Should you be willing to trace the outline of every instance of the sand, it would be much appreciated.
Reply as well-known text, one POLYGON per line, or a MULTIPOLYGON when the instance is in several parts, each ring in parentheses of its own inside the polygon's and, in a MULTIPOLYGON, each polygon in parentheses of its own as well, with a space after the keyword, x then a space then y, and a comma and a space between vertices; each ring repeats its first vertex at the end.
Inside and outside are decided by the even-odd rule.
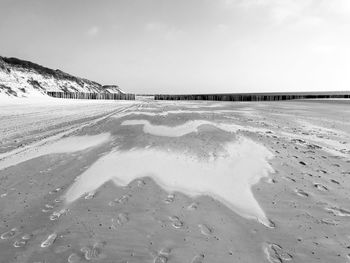
POLYGON ((349 204, 350 174, 350 104, 318 101, 249 102, 156 102, 148 100, 124 103, 55 100, 47 103, 13 102, 0 104, 0 218, 0 262, 229 262, 348 262, 350 251, 350 208, 349 204))

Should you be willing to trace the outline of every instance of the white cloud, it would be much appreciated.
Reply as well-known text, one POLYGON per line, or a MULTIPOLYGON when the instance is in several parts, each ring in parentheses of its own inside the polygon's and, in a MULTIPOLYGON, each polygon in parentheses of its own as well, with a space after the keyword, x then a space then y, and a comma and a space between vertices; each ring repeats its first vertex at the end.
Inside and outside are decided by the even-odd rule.
POLYGON ((315 45, 310 45, 310 49, 313 53, 322 54, 329 54, 335 51, 336 50, 336 46, 335 45, 325 44, 313 44, 315 45))
POLYGON ((167 25, 159 22, 150 22, 145 25, 145 30, 151 32, 161 32, 167 30, 167 25))
POLYGON ((163 37, 167 40, 174 40, 181 36, 184 32, 182 30, 175 27, 170 26, 164 23, 158 22, 150 22, 145 25, 145 29, 146 31, 151 33, 155 33, 163 37))
POLYGON ((320 25, 321 20, 335 20, 341 18, 350 20, 350 0, 222 0, 222 2, 226 8, 237 9, 243 9, 249 14, 262 16, 266 15, 273 22, 278 25, 286 23, 296 23, 304 24, 307 26, 315 26, 320 25))
POLYGON ((98 26, 93 26, 89 28, 86 33, 89 37, 94 37, 98 34, 100 30, 98 26))
POLYGON ((218 32, 225 34, 229 32, 230 28, 230 26, 226 24, 218 24, 217 27, 218 32))
POLYGON ((327 10, 336 14, 345 15, 350 15, 350 1, 348 0, 324 0, 320 1, 320 6, 325 10, 327 10))

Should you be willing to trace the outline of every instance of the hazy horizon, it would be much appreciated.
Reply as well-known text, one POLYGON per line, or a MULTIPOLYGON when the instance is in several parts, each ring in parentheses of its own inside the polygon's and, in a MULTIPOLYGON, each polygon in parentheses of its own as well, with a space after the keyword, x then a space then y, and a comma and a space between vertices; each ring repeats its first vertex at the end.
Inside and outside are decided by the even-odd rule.
POLYGON ((207 93, 315 91, 338 91, 350 89, 350 18, 350 1, 344 0, 215 0, 151 0, 103 1, 81 0, 74 1, 20 0, 0 0, 0 33, 2 37, 0 44, 0 55, 27 60, 104 84, 117 84, 126 92, 145 93, 207 93))

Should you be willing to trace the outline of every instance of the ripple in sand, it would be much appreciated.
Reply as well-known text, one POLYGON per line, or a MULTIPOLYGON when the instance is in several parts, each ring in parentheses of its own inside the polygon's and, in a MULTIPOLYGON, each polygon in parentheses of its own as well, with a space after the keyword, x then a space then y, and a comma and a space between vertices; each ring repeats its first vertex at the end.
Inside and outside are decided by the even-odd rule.
POLYGON ((0 236, 1 239, 9 239, 13 237, 17 234, 18 229, 16 228, 12 228, 12 229, 4 233, 0 236))
POLYGON ((334 207, 326 207, 325 209, 328 211, 332 212, 334 215, 339 216, 345 217, 350 216, 350 211, 347 210, 342 208, 334 207))
POLYGON ((199 224, 198 226, 201 233, 206 236, 211 236, 213 231, 211 231, 213 230, 206 225, 204 224, 199 224))
POLYGON ((276 244, 269 243, 265 245, 263 249, 268 261, 271 263, 281 263, 285 261, 289 261, 293 259, 292 255, 289 255, 291 254, 285 252, 281 246, 277 244, 276 244))
POLYGON ((49 235, 46 240, 43 241, 40 246, 43 248, 45 248, 51 246, 55 241, 57 237, 57 234, 55 233, 53 233, 49 235))
POLYGON ((202 263, 204 259, 204 254, 200 254, 195 256, 194 256, 191 262, 192 263, 202 263))

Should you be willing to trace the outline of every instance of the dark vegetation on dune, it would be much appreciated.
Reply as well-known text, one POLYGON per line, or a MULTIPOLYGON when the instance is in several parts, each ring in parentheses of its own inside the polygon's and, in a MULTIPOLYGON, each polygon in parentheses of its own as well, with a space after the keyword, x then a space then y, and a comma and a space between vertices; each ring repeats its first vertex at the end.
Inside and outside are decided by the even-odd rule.
POLYGON ((11 69, 7 67, 6 67, 5 63, 10 66, 15 68, 22 69, 30 71, 35 71, 40 74, 43 75, 49 75, 57 79, 62 79, 67 80, 74 81, 83 86, 83 82, 87 82, 85 83, 92 85, 99 87, 102 87, 102 85, 96 82, 86 79, 73 76, 58 69, 54 70, 29 61, 27 61, 16 58, 10 57, 12 58, 2 57, 0 55, 0 68, 4 70, 6 70, 10 73, 11 69))
POLYGON ((94 81, 74 76, 60 70, 48 68, 32 62, 11 57, 4 57, 0 56, 0 72, 5 73, 3 79, 0 79, 0 92, 12 97, 27 97, 31 90, 36 90, 43 94, 46 94, 51 91, 69 93, 75 92, 86 93, 122 93, 117 85, 102 85, 94 81), (21 77, 18 77, 18 72, 21 72, 21 77), (45 81, 50 79, 54 81, 52 82, 45 81), (55 83, 53 84, 47 84, 49 83, 55 83))

